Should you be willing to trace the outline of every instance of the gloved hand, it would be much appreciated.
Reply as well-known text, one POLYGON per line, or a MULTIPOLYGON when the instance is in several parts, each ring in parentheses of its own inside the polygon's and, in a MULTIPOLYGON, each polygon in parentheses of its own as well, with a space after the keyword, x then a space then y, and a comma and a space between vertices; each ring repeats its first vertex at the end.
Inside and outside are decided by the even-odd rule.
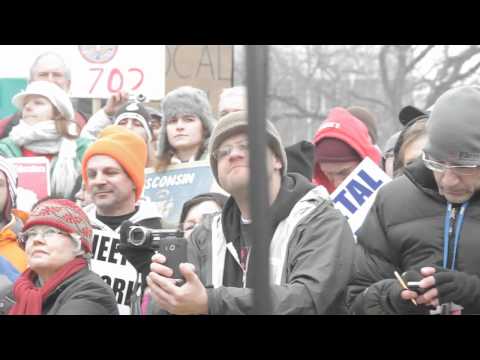
MULTIPOLYGON (((388 300, 391 306, 397 314, 429 314, 430 307, 423 305, 414 305, 411 300, 406 300, 401 297, 401 293, 406 290, 402 286, 399 281, 395 279, 395 280, 390 287, 388 294, 388 300)), ((411 270, 402 274, 402 278, 405 284, 410 281, 418 281, 422 279, 422 275, 417 271, 411 270)))
POLYGON ((438 297, 440 304, 444 303, 451 302, 464 306, 470 306, 474 305, 478 308, 480 308, 480 278, 477 276, 468 274, 464 272, 455 271, 451 271, 447 269, 442 269, 436 268, 437 272, 433 276, 435 279, 435 286, 438 291, 438 297))
POLYGON ((120 241, 117 249, 125 257, 142 276, 142 281, 149 274, 150 270, 151 258, 154 254, 153 250, 148 248, 136 247, 131 245, 127 243, 128 232, 129 228, 134 224, 129 221, 122 222, 120 229, 120 241))

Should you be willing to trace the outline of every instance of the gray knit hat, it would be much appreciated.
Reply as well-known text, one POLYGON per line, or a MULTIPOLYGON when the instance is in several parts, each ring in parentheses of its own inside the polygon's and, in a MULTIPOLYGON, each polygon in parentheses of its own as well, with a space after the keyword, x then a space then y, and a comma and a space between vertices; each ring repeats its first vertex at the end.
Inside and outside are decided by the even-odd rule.
POLYGON ((204 129, 204 136, 205 140, 204 147, 207 148, 209 139, 213 129, 215 121, 207 95, 203 90, 188 86, 183 86, 169 92, 162 101, 162 111, 164 118, 158 139, 157 154, 159 157, 169 150, 172 150, 168 144, 166 126, 168 120, 176 116, 191 115, 196 115, 202 122, 204 129))
POLYGON ((446 161, 461 165, 480 165, 480 128, 479 124, 480 104, 480 88, 471 86, 456 88, 449 90, 439 97, 433 107, 427 126, 427 134, 428 140, 424 150, 427 153, 435 160, 446 161))
MULTIPOLYGON (((232 136, 242 132, 247 132, 248 120, 247 111, 239 111, 237 112, 232 112, 221 118, 215 127, 209 143, 209 155, 211 168, 218 184, 217 160, 212 155, 223 141, 232 136)), ((275 155, 282 161, 282 175, 286 175, 287 171, 287 157, 280 135, 275 127, 271 122, 267 120, 266 125, 266 130, 269 137, 269 144, 275 155)))

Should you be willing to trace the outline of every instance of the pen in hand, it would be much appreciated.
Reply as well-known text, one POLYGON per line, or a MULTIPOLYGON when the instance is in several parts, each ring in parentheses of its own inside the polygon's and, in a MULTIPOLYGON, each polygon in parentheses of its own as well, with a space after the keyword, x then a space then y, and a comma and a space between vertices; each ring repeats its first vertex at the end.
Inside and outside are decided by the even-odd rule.
MULTIPOLYGON (((406 285, 402 278, 401 277, 396 270, 395 272, 394 270, 394 274, 397 279, 400 283, 403 289, 408 290, 410 290, 406 285)), ((415 299, 410 299, 415 306, 417 306, 417 301, 416 303, 415 299)))

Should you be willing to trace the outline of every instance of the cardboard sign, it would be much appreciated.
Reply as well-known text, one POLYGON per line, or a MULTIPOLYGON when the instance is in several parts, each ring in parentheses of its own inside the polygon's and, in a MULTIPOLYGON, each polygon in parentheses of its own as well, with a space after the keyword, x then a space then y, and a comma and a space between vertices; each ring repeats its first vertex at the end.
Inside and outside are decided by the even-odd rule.
POLYGON ((45 157, 20 157, 16 158, 8 158, 7 160, 13 165, 16 170, 18 175, 17 196, 17 208, 21 210, 29 212, 34 204, 39 200, 50 195, 50 167, 49 160, 45 157))
POLYGON ((194 196, 208 192, 215 192, 226 193, 217 185, 210 168, 209 162, 205 161, 197 161, 197 162, 175 165, 168 167, 166 171, 158 173, 146 170, 144 190, 143 195, 145 199, 154 203, 157 205, 159 215, 168 228, 174 228, 178 226, 179 221, 183 204, 194 196))
POLYGON ((166 45, 166 93, 178 87, 187 85, 199 88, 206 91, 214 114, 217 114, 218 108, 219 96, 223 89, 233 86, 233 45, 166 45))
POLYGON ((112 93, 123 90, 135 95, 142 94, 149 100, 159 100, 163 98, 165 87, 165 45, 159 45, 22 45, 1 45, 0 50, 0 77, 11 78, 29 78, 29 71, 36 57, 45 52, 50 51, 57 52, 71 69, 71 83, 70 96, 80 98, 109 98, 112 93))
POLYGON ((112 231, 110 232, 98 230, 94 230, 93 235, 93 257, 91 260, 91 270, 98 274, 108 285, 110 285, 115 294, 117 300, 119 311, 121 315, 128 315, 131 313, 130 306, 130 298, 132 294, 137 274, 135 269, 117 249, 119 242, 119 234, 112 231))
POLYGON ((330 196, 336 207, 339 210, 346 216, 354 234, 359 229, 366 217, 368 212, 372 205, 378 191, 383 185, 391 180, 389 176, 368 157, 362 161, 348 177, 344 180, 330 196))

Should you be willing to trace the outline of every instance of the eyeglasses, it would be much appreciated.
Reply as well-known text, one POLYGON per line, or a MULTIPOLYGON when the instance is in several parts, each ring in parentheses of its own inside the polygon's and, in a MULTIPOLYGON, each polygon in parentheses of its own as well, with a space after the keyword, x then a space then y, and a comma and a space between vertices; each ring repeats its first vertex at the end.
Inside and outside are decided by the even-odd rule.
POLYGON ((22 242, 22 243, 26 244, 29 240, 35 238, 39 236, 43 239, 45 240, 49 240, 53 238, 57 235, 71 236, 70 235, 70 234, 55 228, 48 228, 44 230, 34 229, 27 230, 26 232, 20 233, 20 238, 22 242))
POLYGON ((236 149, 244 154, 247 154, 249 150, 249 146, 248 142, 243 142, 238 144, 230 145, 223 146, 219 148, 212 153, 213 157, 218 161, 228 156, 232 153, 234 149, 236 149))
POLYGON ((429 159, 427 159, 427 155, 422 151, 422 159, 426 167, 431 170, 435 172, 443 173, 448 169, 452 171, 456 174, 461 176, 464 175, 473 175, 476 171, 479 166, 477 165, 446 165, 442 163, 429 159))

